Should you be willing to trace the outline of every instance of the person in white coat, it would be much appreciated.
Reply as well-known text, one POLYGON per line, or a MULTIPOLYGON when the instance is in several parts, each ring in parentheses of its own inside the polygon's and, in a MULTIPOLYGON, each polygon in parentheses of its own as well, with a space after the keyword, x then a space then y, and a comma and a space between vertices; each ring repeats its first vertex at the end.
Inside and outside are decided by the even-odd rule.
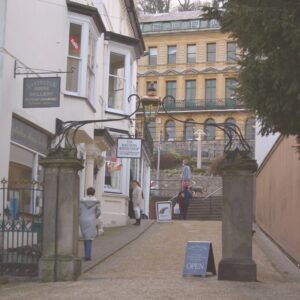
POLYGON ((95 237, 97 233, 96 224, 97 226, 97 219, 101 213, 99 206, 99 202, 94 195, 95 195, 95 190, 92 186, 87 189, 87 196, 83 198, 80 202, 80 228, 83 236, 84 242, 84 250, 85 260, 91 260, 92 241, 95 237))
POLYGON ((133 224, 135 225, 140 225, 141 223, 141 212, 144 206, 143 192, 139 182, 137 180, 133 180, 132 183, 132 198, 134 213, 135 213, 136 223, 133 224))

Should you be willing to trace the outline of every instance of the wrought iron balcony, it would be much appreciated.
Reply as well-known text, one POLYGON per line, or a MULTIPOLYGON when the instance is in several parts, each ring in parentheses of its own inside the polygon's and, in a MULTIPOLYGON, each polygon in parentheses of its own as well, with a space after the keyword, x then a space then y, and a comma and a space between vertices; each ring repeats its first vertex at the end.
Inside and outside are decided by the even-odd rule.
MULTIPOLYGON (((165 101, 165 107, 168 111, 172 112, 179 111, 192 111, 215 110, 224 110, 247 109, 247 106, 237 99, 227 98, 223 99, 217 98, 219 99, 189 99, 177 100, 170 99, 165 101)), ((160 108, 160 112, 164 109, 160 108)), ((141 112, 141 110, 138 111, 141 112)))

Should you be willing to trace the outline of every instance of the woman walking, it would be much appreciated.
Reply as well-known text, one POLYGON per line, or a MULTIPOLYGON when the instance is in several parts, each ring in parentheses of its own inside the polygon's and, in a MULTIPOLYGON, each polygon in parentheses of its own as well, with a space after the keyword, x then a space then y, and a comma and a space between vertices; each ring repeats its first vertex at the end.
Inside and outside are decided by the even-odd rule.
POLYGON ((144 206, 143 192, 139 182, 137 180, 133 180, 132 183, 132 198, 134 213, 135 213, 136 223, 133 224, 135 225, 140 225, 141 223, 141 211, 144 206))
POLYGON ((97 233, 96 227, 97 223, 97 219, 101 213, 99 206, 99 202, 94 195, 95 195, 95 189, 90 186, 87 190, 87 196, 83 198, 80 202, 80 227, 84 240, 84 250, 85 260, 91 260, 92 241, 95 237, 97 233))

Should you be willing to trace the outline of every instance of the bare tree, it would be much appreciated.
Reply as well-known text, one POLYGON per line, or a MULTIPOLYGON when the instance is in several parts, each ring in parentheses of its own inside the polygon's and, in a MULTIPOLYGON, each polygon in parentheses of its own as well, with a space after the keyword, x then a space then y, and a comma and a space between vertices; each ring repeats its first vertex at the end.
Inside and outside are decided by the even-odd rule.
POLYGON ((205 1, 197 0, 199 1, 191 0, 177 0, 179 4, 177 7, 177 10, 182 11, 186 11, 199 10, 204 6, 210 6, 210 2, 209 1, 205 1))
POLYGON ((170 11, 170 6, 171 0, 138 0, 137 3, 137 7, 140 12, 153 14, 158 13, 166 13, 170 11))

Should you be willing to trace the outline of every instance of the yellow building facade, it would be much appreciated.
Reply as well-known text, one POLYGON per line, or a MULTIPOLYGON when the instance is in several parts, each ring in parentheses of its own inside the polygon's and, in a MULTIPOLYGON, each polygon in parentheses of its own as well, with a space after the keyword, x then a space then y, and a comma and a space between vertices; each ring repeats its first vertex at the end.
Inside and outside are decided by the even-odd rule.
POLYGON ((207 158, 213 158, 219 155, 222 151, 227 138, 222 131, 208 124, 215 123, 234 123, 238 125, 249 144, 254 147, 255 131, 255 114, 237 99, 235 92, 237 82, 238 66, 236 60, 238 53, 236 42, 227 34, 221 33, 219 25, 214 19, 209 21, 201 18, 201 11, 193 11, 154 15, 140 16, 140 24, 148 54, 140 59, 138 65, 138 95, 145 95, 150 82, 154 83, 157 90, 157 95, 163 97, 170 95, 175 98, 166 99, 165 104, 168 111, 176 118, 184 122, 176 122, 161 110, 155 121, 148 125, 155 141, 163 140, 163 150, 171 149, 181 153, 193 152, 196 146, 197 130, 201 129, 206 134, 202 136, 202 155, 207 158))

